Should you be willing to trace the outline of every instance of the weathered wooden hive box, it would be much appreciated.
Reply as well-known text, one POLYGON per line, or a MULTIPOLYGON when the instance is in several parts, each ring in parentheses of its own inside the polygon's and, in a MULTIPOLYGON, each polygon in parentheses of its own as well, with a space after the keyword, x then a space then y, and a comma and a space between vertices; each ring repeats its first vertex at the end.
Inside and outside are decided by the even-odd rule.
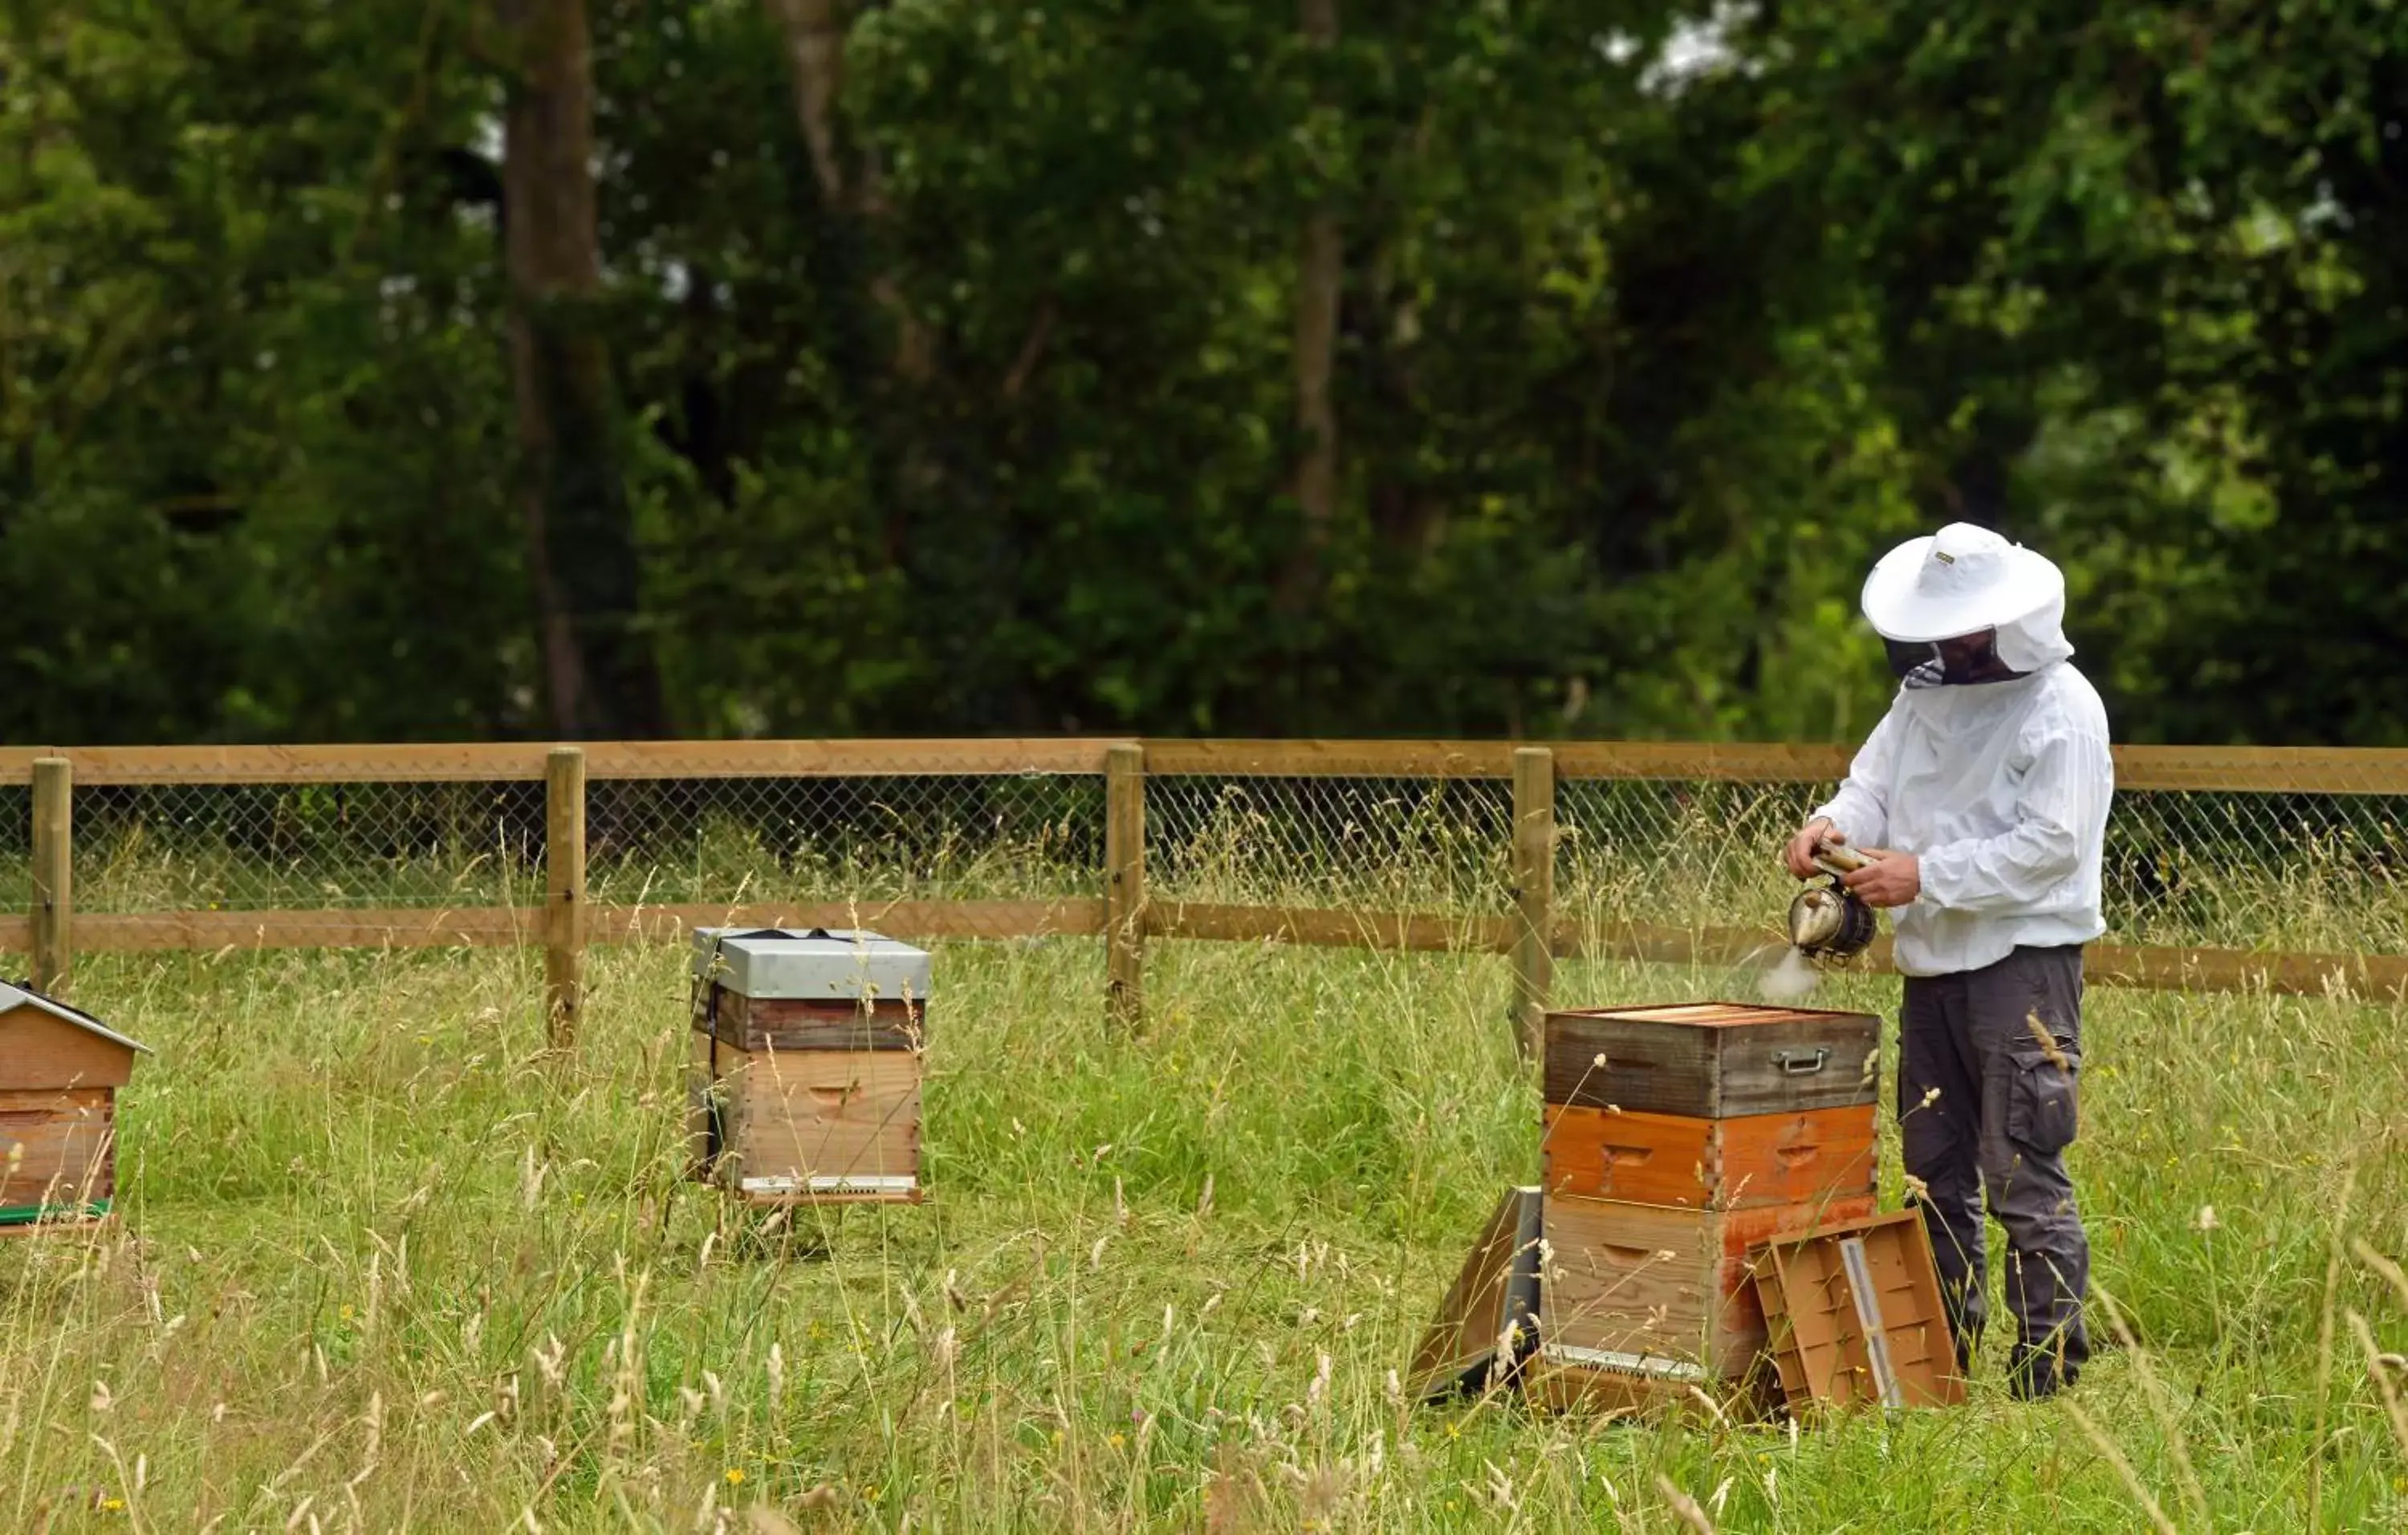
POLYGON ((148 1049, 80 1011, 22 986, 0 983, 0 1234, 21 1233, 54 1224, 100 1219, 109 1212, 115 1193, 115 1093, 130 1082, 135 1057, 148 1049))
POLYGON ((1769 1388, 1766 1318, 1749 1280, 1749 1254, 1774 1237, 1874 1213, 1879 1020, 1856 1013, 1713 1003, 1550 1012, 1545 1021, 1542 1220, 1546 1255, 1536 1387, 1548 1399, 1634 1402, 1698 1386, 1757 1396, 1769 1388))
POLYGON ((932 968, 928 953, 873 932, 857 930, 698 928, 693 936, 694 1010, 689 1074, 689 1131, 696 1173, 756 1204, 919 1200, 919 1152, 923 1054, 932 968))

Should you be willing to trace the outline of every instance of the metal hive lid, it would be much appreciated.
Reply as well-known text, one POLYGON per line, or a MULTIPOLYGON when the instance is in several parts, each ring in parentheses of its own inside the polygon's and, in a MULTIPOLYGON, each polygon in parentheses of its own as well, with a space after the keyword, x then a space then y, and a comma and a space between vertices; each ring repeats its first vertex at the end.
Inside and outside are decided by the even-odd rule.
POLYGON ((28 1005, 119 1045, 142 1054, 152 1054, 149 1047, 109 1027, 95 1017, 65 1003, 34 991, 29 985, 0 982, 0 1013, 11 1011, 22 1005, 28 1005))
POLYGON ((693 972, 697 980, 711 981, 749 997, 848 999, 868 997, 925 999, 930 990, 933 965, 927 952, 867 929, 697 927, 693 934, 693 972))

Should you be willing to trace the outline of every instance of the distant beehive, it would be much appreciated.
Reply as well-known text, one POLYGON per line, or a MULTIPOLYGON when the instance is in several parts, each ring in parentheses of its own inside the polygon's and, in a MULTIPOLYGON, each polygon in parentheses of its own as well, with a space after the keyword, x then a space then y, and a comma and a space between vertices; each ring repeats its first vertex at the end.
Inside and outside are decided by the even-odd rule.
POLYGON ((689 1131, 696 1174, 750 1202, 768 1204, 916 1200, 922 1197, 919 1158, 922 1062, 932 966, 926 952, 868 931, 700 928, 694 933, 694 1009, 689 1076, 689 1131))
POLYGON ((1875 1110, 1879 1020, 1865 1014, 1721 1004, 1554 1011, 1545 1018, 1544 1284, 1533 1387, 1547 1399, 1634 1402, 1700 1384, 1761 1396, 1770 1390, 1767 1318, 1751 1282, 1750 1253, 1773 1239, 1872 1215, 1875 1208, 1875 1110))
POLYGON ((80 1011, 22 986, 0 983, 0 1233, 19 1233, 52 1224, 96 1220, 108 1214, 114 1198, 115 1091, 129 1083, 135 1056, 148 1049, 80 1011))

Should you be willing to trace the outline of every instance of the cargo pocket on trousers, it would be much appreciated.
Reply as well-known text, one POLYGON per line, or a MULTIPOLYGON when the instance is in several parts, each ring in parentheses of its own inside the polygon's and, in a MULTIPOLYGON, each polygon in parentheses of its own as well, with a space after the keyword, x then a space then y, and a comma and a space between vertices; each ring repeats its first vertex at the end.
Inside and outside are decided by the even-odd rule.
POLYGON ((2061 1150, 2074 1140, 2078 1128, 2077 1083, 2081 1059, 2079 1044, 2068 1036, 2057 1036, 2052 1045, 2044 1046, 2035 1040, 2009 1047, 2014 1075, 2010 1085, 2006 1129, 2010 1139, 2038 1154, 2046 1155, 2061 1150))

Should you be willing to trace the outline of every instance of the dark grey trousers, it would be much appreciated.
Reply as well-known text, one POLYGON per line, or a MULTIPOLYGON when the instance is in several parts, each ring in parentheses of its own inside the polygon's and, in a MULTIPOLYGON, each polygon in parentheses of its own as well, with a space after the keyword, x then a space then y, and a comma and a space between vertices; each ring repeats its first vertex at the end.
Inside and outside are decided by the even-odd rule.
POLYGON ((1918 1196, 1956 1333, 1960 1367, 1968 1367, 1986 1317, 1984 1197, 2006 1234, 2005 1301, 2017 1325, 2012 1378, 2018 1389, 2044 1392, 2071 1382, 2089 1354, 2081 1306, 2086 1290, 2088 1247, 2062 1153, 2076 1134, 2083 981, 2081 947, 2019 949, 1983 970, 1904 981, 1899 1105, 1905 1171, 1923 1185, 1918 1196))

